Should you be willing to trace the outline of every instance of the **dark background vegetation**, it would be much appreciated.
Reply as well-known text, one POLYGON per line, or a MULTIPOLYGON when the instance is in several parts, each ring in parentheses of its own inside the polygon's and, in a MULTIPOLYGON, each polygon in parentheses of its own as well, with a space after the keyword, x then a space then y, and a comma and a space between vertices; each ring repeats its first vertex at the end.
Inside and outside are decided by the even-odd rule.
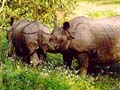
MULTIPOLYGON (((74 69, 70 71, 65 69, 62 62, 62 58, 60 54, 52 55, 54 54, 48 54, 47 57, 48 64, 47 66, 35 68, 36 67, 27 66, 23 65, 19 59, 8 59, 6 56, 7 46, 8 48, 6 37, 6 33, 7 29, 9 26, 9 20, 11 16, 14 16, 15 20, 16 21, 22 18, 25 18, 29 20, 38 20, 49 27, 52 32, 53 26, 53 20, 56 15, 60 26, 63 22, 64 21, 69 20, 75 17, 84 15, 85 16, 93 18, 100 18, 110 16, 119 15, 120 13, 120 0, 0 0, 0 51, 0 90, 120 90, 120 64, 115 64, 112 66, 107 74, 104 74, 100 72, 97 76, 88 75, 85 77, 80 77, 76 75, 76 71, 74 69), (54 67, 58 65, 62 65, 63 66, 56 67, 54 67)), ((72 66, 76 66, 75 60, 72 66)), ((103 67, 99 67, 102 69, 106 69, 103 71, 108 70, 103 67)))

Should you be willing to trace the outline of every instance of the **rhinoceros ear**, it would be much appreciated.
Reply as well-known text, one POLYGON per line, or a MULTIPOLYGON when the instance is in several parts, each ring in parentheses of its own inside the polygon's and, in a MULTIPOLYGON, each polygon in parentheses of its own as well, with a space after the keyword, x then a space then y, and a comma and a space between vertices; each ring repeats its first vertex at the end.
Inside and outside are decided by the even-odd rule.
POLYGON ((70 28, 70 26, 69 22, 64 22, 63 25, 63 29, 66 30, 69 28, 70 28))

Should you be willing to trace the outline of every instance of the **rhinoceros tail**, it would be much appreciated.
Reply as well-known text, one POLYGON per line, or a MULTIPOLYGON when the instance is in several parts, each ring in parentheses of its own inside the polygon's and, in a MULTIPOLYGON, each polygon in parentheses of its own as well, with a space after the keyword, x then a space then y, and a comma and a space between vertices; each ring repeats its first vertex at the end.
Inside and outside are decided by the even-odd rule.
POLYGON ((11 17, 10 20, 10 26, 12 26, 14 22, 14 17, 11 17))

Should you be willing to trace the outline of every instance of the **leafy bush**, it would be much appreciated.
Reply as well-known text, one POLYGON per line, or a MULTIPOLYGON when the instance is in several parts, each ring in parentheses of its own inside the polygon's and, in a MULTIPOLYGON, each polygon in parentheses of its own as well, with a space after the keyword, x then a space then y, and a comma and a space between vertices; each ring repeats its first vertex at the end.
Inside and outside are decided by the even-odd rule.
MULTIPOLYGON (((85 12, 86 13, 82 15, 88 16, 94 18, 99 18, 105 16, 111 16, 119 14, 116 11, 112 10, 95 10, 90 11, 88 2, 92 3, 93 6, 95 2, 96 4, 108 2, 114 3, 117 0, 107 0, 109 1, 101 0, 74 0, 6 0, 6 2, 2 12, 0 14, 0 65, 0 90, 120 90, 120 75, 119 73, 111 75, 104 75, 98 74, 100 75, 96 76, 89 75, 85 77, 80 77, 76 75, 76 71, 72 70, 71 71, 67 70, 62 66, 63 64, 61 60, 62 60, 62 58, 60 54, 48 54, 47 63, 47 65, 43 67, 35 67, 24 65, 18 60, 17 59, 13 61, 12 60, 7 58, 6 55, 7 44, 6 35, 6 31, 9 25, 9 17, 14 16, 16 21, 17 20, 24 17, 30 20, 36 19, 47 25, 52 28, 53 26, 52 22, 56 14, 58 16, 64 16, 59 18, 58 17, 59 23, 59 24, 65 20, 69 19, 68 18, 67 16, 71 15, 72 11, 77 7, 78 1, 86 2, 87 1, 87 7, 83 5, 79 8, 80 10, 78 11, 84 10, 85 12)), ((119 65, 111 67, 113 70, 116 66, 119 70, 119 65)), ((2 1, 0 1, 0 6, 2 5, 2 1)), ((74 15, 78 16, 75 14, 74 14, 74 15)), ((80 15, 82 14, 81 12, 80 15)))
POLYGON ((6 27, 10 26, 9 25, 9 18, 12 16, 14 16, 16 20, 21 18, 25 18, 29 20, 39 20, 43 23, 49 25, 49 27, 54 25, 52 23, 55 17, 55 15, 63 13, 63 16, 65 16, 70 13, 71 13, 74 8, 75 8, 76 4, 76 1, 78 0, 28 0, 30 1, 26 0, 6 0, 6 2, 2 12, 1 11, 0 20, 0 25, 2 25, 3 29, 6 30, 8 29, 6 27), (72 4, 72 8, 71 6, 72 4))

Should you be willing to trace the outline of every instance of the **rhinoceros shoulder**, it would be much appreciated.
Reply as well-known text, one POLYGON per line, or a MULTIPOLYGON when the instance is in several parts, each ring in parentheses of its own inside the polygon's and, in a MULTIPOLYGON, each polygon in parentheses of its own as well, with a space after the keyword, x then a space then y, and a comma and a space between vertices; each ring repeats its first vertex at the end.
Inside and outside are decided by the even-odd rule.
POLYGON ((92 19, 84 16, 80 16, 78 17, 77 17, 73 19, 68 23, 70 23, 70 27, 69 31, 73 33, 76 32, 76 29, 80 24, 85 25, 83 24, 88 25, 90 25, 88 24, 94 20, 92 19))
POLYGON ((30 34, 33 33, 37 33, 38 31, 42 31, 49 34, 50 33, 48 28, 39 22, 37 21, 32 21, 34 22, 30 22, 30 24, 25 27, 23 32, 26 33, 30 34))
POLYGON ((45 25, 39 22, 39 29, 45 33, 50 34, 51 33, 49 28, 45 25))

